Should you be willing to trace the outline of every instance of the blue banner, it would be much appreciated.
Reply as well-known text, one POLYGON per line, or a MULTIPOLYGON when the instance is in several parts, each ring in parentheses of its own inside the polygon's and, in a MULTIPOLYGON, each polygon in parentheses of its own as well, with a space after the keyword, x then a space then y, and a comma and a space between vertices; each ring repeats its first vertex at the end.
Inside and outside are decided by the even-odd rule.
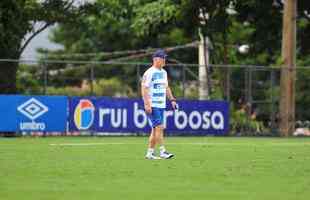
POLYGON ((55 131, 64 132, 66 131, 67 117, 67 97, 61 96, 33 96, 11 95, 0 95, 0 110, 1 114, 0 119, 1 120, 0 127, 0 131, 34 131, 32 132, 39 131, 46 132, 55 131))
MULTIPOLYGON (((84 98, 72 97, 69 102, 69 131, 85 131, 108 132, 116 133, 129 132, 139 132, 148 133, 151 129, 150 123, 144 110, 143 103, 141 99, 113 98, 106 97, 98 98, 84 98)), ((170 103, 168 102, 164 117, 165 132, 173 134, 173 133, 186 135, 203 135, 208 134, 223 135, 229 132, 229 104, 225 101, 208 101, 186 100, 178 100, 179 109, 176 111, 172 110, 170 103)))

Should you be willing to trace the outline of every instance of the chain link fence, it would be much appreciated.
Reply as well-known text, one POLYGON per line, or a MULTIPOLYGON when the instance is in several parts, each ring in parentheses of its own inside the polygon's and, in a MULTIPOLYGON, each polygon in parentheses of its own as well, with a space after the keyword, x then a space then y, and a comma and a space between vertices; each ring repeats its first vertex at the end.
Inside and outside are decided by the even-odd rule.
MULTIPOLYGON (((105 96, 128 97, 140 97, 140 81, 143 74, 146 69, 151 66, 151 63, 136 63, 114 62, 45 60, 41 60, 37 62, 26 60, 21 61, 7 60, 2 60, 1 62, 13 63, 18 61, 19 65, 17 76, 17 89, 20 94, 33 95, 55 95, 78 96, 105 96)), ((230 102, 231 107, 230 116, 230 135, 250 136, 254 135, 261 136, 275 136, 279 135, 278 131, 279 119, 280 81, 280 67, 260 66, 246 65, 242 66, 236 65, 210 65, 207 69, 208 76, 209 100, 226 100, 230 102)), ((206 67, 195 64, 171 64, 169 62, 165 68, 167 70, 169 78, 169 84, 174 94, 177 98, 192 99, 199 99, 199 67, 206 67)), ((310 128, 310 67, 296 67, 296 127, 306 131, 310 128)))

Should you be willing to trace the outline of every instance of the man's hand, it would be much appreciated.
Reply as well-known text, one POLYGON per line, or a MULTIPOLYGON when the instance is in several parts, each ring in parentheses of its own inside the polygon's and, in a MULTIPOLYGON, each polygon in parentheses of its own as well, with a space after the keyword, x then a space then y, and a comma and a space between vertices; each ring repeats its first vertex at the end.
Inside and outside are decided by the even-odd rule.
POLYGON ((177 105, 176 100, 172 94, 171 90, 169 86, 167 86, 166 90, 168 99, 171 101, 172 108, 175 110, 178 110, 178 103, 177 105))
POLYGON ((152 109, 150 105, 151 104, 144 104, 144 108, 147 114, 151 114, 152 113, 152 109))
POLYGON ((172 108, 175 110, 178 110, 178 105, 175 100, 173 101, 171 101, 172 108))

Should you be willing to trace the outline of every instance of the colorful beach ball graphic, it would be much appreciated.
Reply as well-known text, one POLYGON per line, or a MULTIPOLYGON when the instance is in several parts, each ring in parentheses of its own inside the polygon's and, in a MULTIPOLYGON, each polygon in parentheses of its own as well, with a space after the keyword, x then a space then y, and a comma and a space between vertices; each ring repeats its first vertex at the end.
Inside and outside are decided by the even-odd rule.
POLYGON ((74 113, 74 122, 77 128, 81 130, 87 130, 93 124, 94 118, 94 112, 95 108, 91 101, 90 100, 82 99, 76 107, 74 113))

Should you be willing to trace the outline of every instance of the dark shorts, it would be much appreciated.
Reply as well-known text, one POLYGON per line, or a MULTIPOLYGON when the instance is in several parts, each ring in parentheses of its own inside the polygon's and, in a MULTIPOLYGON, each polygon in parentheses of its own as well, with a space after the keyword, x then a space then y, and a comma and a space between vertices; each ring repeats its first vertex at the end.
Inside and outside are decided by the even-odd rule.
POLYGON ((162 108, 158 108, 152 107, 152 113, 150 114, 148 114, 148 118, 150 119, 151 123, 151 125, 153 128, 160 125, 163 125, 164 111, 166 109, 162 108))

